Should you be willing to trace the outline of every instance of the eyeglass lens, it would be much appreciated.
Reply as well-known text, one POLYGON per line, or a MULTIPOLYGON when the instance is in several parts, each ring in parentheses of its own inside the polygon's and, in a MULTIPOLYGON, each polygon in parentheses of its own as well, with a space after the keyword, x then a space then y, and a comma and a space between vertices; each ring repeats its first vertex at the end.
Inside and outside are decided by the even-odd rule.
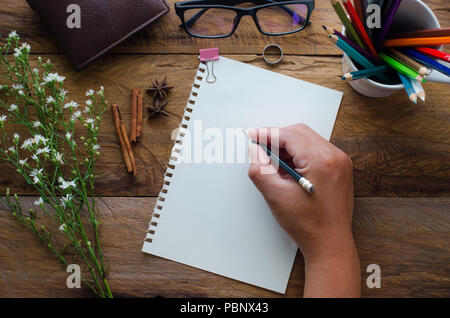
MULTIPOLYGON (((231 33, 236 23, 237 13, 233 10, 221 8, 194 8, 185 10, 184 17, 188 31, 192 34, 202 36, 224 36, 231 33)), ((301 29, 305 25, 308 14, 308 7, 304 4, 284 4, 265 7, 258 10, 256 16, 259 25, 262 31, 269 34, 276 34, 292 32, 301 29)))

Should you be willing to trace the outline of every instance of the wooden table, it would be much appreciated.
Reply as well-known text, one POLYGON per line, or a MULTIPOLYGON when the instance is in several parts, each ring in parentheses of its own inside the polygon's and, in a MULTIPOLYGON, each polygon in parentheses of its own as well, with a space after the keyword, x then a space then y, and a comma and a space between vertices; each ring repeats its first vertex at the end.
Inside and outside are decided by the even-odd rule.
MULTIPOLYGON (((141 248, 172 145, 169 133, 179 125, 198 63, 198 49, 219 46, 223 55, 264 68, 269 68, 261 59, 262 48, 269 43, 278 43, 286 53, 282 64, 272 67, 274 71, 345 92, 331 141, 351 156, 354 166, 355 197, 354 232, 361 260, 363 295, 367 297, 403 297, 450 296, 450 181, 449 158, 450 91, 447 86, 431 83, 426 84, 427 101, 417 105, 410 103, 402 90, 389 98, 373 99, 361 96, 337 76, 341 74, 341 52, 331 45, 321 28, 322 24, 340 26, 328 0, 317 0, 310 27, 294 35, 270 38, 259 34, 250 18, 244 18, 234 37, 218 40, 207 40, 191 38, 181 30, 170 0, 171 12, 80 73, 73 69, 37 16, 23 0, 3 0, 0 9, 0 34, 5 35, 13 28, 44 58, 51 58, 56 64, 56 71, 67 76, 66 88, 75 100, 83 101, 85 89, 104 85, 108 101, 123 105, 125 123, 129 123, 130 88, 134 87, 145 88, 156 78, 167 77, 174 86, 167 109, 172 117, 155 119, 144 126, 143 139, 135 148, 139 174, 136 180, 126 173, 109 111, 105 113, 101 137, 102 154, 97 169, 101 176, 96 185, 103 222, 101 233, 104 249, 110 265, 109 282, 116 296, 178 296, 262 297, 281 296, 272 292, 142 253, 141 248), (366 288, 366 267, 372 263, 381 265, 382 283, 380 290, 366 288)), ((0 215, 0 296, 32 296, 75 297, 92 295, 87 289, 71 290, 64 287, 67 274, 62 266, 30 232, 19 224, 1 206, 0 215)), ((0 181, 1 194, 8 187, 19 194, 31 196, 23 199, 31 204, 35 195, 10 168, 2 163, 0 181)), ((285 297, 297 297, 302 295, 304 280, 302 256, 298 253, 285 297)), ((427 0, 427 4, 433 9, 443 27, 450 27, 450 3, 446 0, 427 0)))

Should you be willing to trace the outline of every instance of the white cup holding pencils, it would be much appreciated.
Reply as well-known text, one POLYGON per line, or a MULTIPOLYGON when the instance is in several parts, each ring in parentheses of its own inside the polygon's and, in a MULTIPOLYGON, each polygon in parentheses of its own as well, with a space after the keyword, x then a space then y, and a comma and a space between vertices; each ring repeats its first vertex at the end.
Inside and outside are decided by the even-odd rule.
MULTIPOLYGON (((441 28, 438 20, 430 8, 421 1, 419 0, 405 0, 407 1, 402 1, 398 10, 392 23, 391 28, 397 32, 405 32, 414 30, 433 29, 441 28), (420 19, 416 18, 420 15, 420 19)), ((373 97, 384 97, 392 95, 398 90, 405 89, 402 83, 392 85, 380 83, 367 78, 364 78, 347 82, 356 91, 364 96, 373 97)), ((343 73, 353 72, 358 70, 353 62, 345 52, 342 61, 342 65, 343 73)), ((345 34, 345 27, 342 33, 345 34)))

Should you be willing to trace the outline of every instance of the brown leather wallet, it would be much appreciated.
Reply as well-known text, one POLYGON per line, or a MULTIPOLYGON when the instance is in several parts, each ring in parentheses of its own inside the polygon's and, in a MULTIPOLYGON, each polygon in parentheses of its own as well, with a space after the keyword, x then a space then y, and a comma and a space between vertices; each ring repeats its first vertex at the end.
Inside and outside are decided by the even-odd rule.
POLYGON ((118 44, 146 26, 169 11, 169 7, 164 0, 26 0, 31 8, 35 10, 49 28, 76 69, 80 69, 99 57, 118 44))

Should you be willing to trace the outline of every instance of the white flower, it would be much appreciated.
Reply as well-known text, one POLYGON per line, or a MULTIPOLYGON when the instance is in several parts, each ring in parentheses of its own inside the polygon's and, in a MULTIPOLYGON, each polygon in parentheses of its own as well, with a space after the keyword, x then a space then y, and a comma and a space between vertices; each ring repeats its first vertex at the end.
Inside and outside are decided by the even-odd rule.
POLYGON ((49 104, 55 102, 55 98, 54 100, 53 96, 49 96, 48 98, 47 96, 46 103, 49 104))
POLYGON ((8 151, 13 152, 11 153, 15 153, 15 148, 14 147, 10 147, 9 149, 8 147, 8 151))
POLYGON ((65 134, 67 140, 70 140, 72 136, 73 135, 69 132, 67 132, 66 135, 65 134))
POLYGON ((75 121, 77 118, 81 116, 81 112, 79 111, 75 111, 77 112, 74 112, 71 118, 71 121, 75 121))
POLYGON ((20 95, 24 95, 24 94, 23 90, 19 90, 18 93, 20 95))
POLYGON ((83 112, 87 114, 88 113, 90 112, 90 108, 91 107, 87 106, 85 107, 83 112))
POLYGON ((91 100, 87 100, 86 103, 89 107, 90 106, 92 105, 92 101, 91 100))
POLYGON ((24 49, 27 53, 28 52, 31 50, 31 46, 27 43, 24 42, 19 48, 20 51, 24 51, 24 49))
POLYGON ((26 161, 27 163, 28 158, 23 159, 19 160, 19 164, 22 166, 25 165, 26 161))
MULTIPOLYGON (((61 224, 59 228, 60 231, 65 231, 66 227, 66 225, 65 224, 61 224)), ((65 208, 65 201, 64 204, 62 200, 62 202, 62 203, 65 208)))
POLYGON ((13 55, 14 57, 18 57, 23 53, 17 48, 15 48, 14 51, 15 53, 13 55))
POLYGON ((104 94, 104 87, 102 86, 100 86, 100 90, 96 93, 100 96, 103 96, 104 94))
POLYGON ((33 143, 33 139, 29 138, 27 139, 23 142, 23 143, 21 147, 23 149, 28 149, 33 143))
POLYGON ((64 190, 70 187, 76 188, 76 186, 75 181, 67 181, 65 180, 61 177, 59 177, 58 182, 60 183, 59 187, 64 190))
POLYGON ((60 199, 61 203, 61 205, 65 208, 66 208, 66 204, 72 200, 74 196, 72 195, 66 194, 68 195, 64 196, 60 199))
POLYGON ((42 153, 49 153, 50 151, 51 150, 47 147, 43 147, 45 148, 40 148, 36 151, 36 155, 38 155, 42 153))
POLYGON ((69 108, 71 107, 76 108, 78 107, 78 103, 74 101, 72 101, 70 102, 65 104, 63 108, 69 108))
POLYGON ((20 84, 14 84, 13 83, 12 88, 16 90, 23 89, 23 86, 20 84))
POLYGON ((62 154, 58 152, 57 151, 54 157, 54 160, 61 163, 62 165, 63 163, 62 158, 62 154))
MULTIPOLYGON (((57 73, 50 73, 43 78, 43 79, 45 83, 50 83, 55 81, 61 83, 65 80, 65 77, 60 75, 57 73)), ((47 62, 50 63, 50 60, 47 62)))
POLYGON ((43 205, 44 201, 43 203, 43 200, 41 196, 37 201, 34 202, 34 205, 39 206, 43 205))
POLYGON ((10 32, 8 37, 10 38, 14 38, 18 37, 18 33, 17 35, 16 30, 14 30, 10 32))
POLYGON ((5 122, 7 118, 7 116, 5 115, 1 115, 0 118, 0 122, 5 122))
POLYGON ((12 111, 10 112, 17 110, 18 109, 17 105, 13 104, 12 104, 9 109, 9 111, 12 111))
POLYGON ((102 148, 97 144, 95 145, 94 145, 92 149, 95 151, 97 151, 102 148))
POLYGON ((31 158, 36 161, 38 160, 37 154, 36 156, 34 153, 34 156, 33 154, 31 158))
POLYGON ((41 175, 43 170, 42 168, 38 170, 35 168, 31 171, 30 176, 33 177, 39 176, 41 175))
POLYGON ((37 127, 41 126, 41 122, 37 121, 34 121, 33 123, 33 127, 37 128, 37 127))
POLYGON ((87 93, 84 95, 88 96, 92 96, 94 93, 94 91, 95 90, 91 89, 85 92, 87 93))
POLYGON ((94 126, 94 119, 92 118, 87 118, 85 121, 85 123, 86 125, 91 124, 91 127, 93 130, 94 126))
POLYGON ((48 139, 42 136, 42 135, 36 134, 38 135, 35 135, 33 139, 33 143, 37 144, 41 141, 42 141, 44 145, 45 144, 47 143, 48 139))
POLYGON ((34 68, 33 71, 36 75, 40 72, 39 71, 37 68, 34 68))
POLYGON ((13 138, 15 140, 19 140, 20 139, 20 135, 18 133, 14 133, 13 138))
POLYGON ((43 169, 37 170, 35 167, 30 174, 31 177, 33 177, 33 181, 35 185, 36 184, 40 182, 40 181, 39 177, 41 176, 43 169))
POLYGON ((61 89, 60 91, 60 95, 64 97, 66 96, 67 92, 65 89, 61 89))

